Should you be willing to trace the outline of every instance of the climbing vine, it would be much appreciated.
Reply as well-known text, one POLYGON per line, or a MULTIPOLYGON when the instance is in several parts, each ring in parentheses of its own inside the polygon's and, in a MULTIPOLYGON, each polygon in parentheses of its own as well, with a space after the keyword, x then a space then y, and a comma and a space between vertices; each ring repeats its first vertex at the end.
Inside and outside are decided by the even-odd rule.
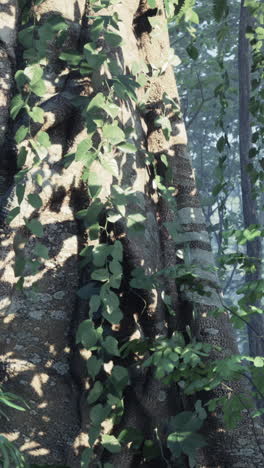
MULTIPOLYGON (((172 51, 160 68, 135 65, 124 75, 113 52, 122 46, 123 38, 119 28, 120 19, 117 12, 108 16, 99 13, 103 8, 118 5, 119 0, 97 0, 89 1, 94 13, 88 16, 90 40, 83 45, 82 50, 71 49, 67 42, 70 25, 61 15, 52 15, 42 24, 35 13, 34 6, 41 4, 42 0, 33 2, 21 1, 22 27, 18 39, 23 51, 25 69, 16 71, 15 78, 17 91, 10 104, 10 116, 18 124, 15 135, 18 154, 14 188, 17 204, 8 211, 7 222, 11 223, 22 213, 21 206, 25 199, 32 209, 31 214, 24 218, 24 236, 20 236, 14 245, 16 255, 14 268, 18 287, 23 290, 26 277, 37 273, 49 256, 49 250, 42 241, 44 228, 38 218, 39 212, 44 209, 41 192, 49 176, 42 167, 51 145, 48 131, 44 129, 46 120, 45 107, 42 101, 48 91, 46 75, 52 47, 62 49, 59 58, 69 76, 77 72, 80 77, 90 78, 96 74, 98 81, 91 94, 82 96, 77 100, 69 94, 67 98, 81 114, 86 126, 86 136, 78 145, 75 152, 66 154, 62 160, 66 172, 74 161, 82 164, 82 185, 90 205, 76 211, 76 217, 88 241, 80 252, 81 268, 85 270, 87 280, 78 291, 79 298, 89 302, 87 318, 79 324, 75 343, 90 353, 86 364, 90 387, 87 399, 90 423, 88 429, 89 447, 83 451, 81 467, 85 468, 94 463, 103 468, 112 468, 114 464, 102 462, 102 455, 110 456, 119 453, 125 446, 148 461, 160 457, 170 466, 182 463, 187 455, 191 467, 195 466, 196 450, 206 445, 205 437, 199 432, 208 414, 218 407, 222 408, 226 425, 231 429, 238 422, 245 407, 256 417, 253 398, 243 395, 233 395, 228 401, 223 397, 209 400, 205 405, 198 398, 189 410, 172 415, 168 422, 165 437, 161 440, 159 433, 154 431, 151 439, 146 439, 143 433, 129 426, 118 432, 111 430, 121 423, 124 412, 124 396, 127 388, 133 385, 133 372, 137 375, 137 369, 152 373, 167 388, 175 385, 184 398, 202 391, 208 392, 220 385, 245 376, 253 381, 257 393, 263 392, 264 382, 256 371, 264 366, 264 358, 233 355, 224 359, 211 358, 212 353, 220 350, 215 346, 201 341, 191 326, 175 331, 168 338, 161 333, 154 336, 145 336, 138 321, 139 338, 118 340, 118 331, 126 314, 121 307, 125 287, 133 290, 143 304, 146 292, 162 288, 167 281, 174 280, 182 294, 186 291, 202 296, 210 294, 199 277, 199 266, 189 263, 187 247, 182 262, 149 274, 139 265, 134 265, 130 272, 129 284, 126 284, 125 237, 140 239, 146 218, 140 198, 132 187, 123 188, 120 183, 119 156, 133 154, 140 150, 136 146, 132 128, 121 124, 119 116, 121 102, 138 107, 144 118, 150 112, 148 98, 152 80, 164 73, 168 65, 177 65, 177 59, 172 51), (95 161, 99 170, 108 172, 117 182, 111 185, 111 192, 105 196, 102 185, 93 169, 95 161), (32 193, 25 195, 25 188, 29 181, 33 188, 32 193), (27 249, 26 244, 33 240, 34 248, 27 249), (139 101, 138 90, 144 90, 143 96, 139 101)), ((158 193, 170 209, 176 210, 173 184, 166 153, 162 154, 159 162, 153 153, 144 148, 146 164, 158 193), (164 171, 158 170, 161 161, 164 171)), ((163 103, 159 115, 154 118, 153 126, 161 130, 166 140, 171 139, 171 118, 180 118, 179 104, 163 93, 163 103)), ((199 20, 194 1, 179 2, 164 0, 167 17, 196 24, 199 20)), ((9 455, 20 467, 27 466, 26 462, 6 439, 1 438, 0 445, 4 466, 9 466, 9 455)), ((183 244, 183 234, 176 222, 165 221, 164 225, 175 244, 183 244)), ((176 316, 171 299, 164 290, 161 297, 169 315, 176 316)), ((13 403, 14 395, 3 393, 0 402, 21 410, 25 408, 13 403)), ((217 142, 220 154, 227 142, 225 133, 217 142)), ((224 1, 225 11, 215 9, 215 16, 220 19, 227 14, 227 5, 224 1)), ((151 26, 159 24, 156 15, 148 19, 151 26)), ((194 43, 189 47, 189 56, 196 55, 194 43)), ((151 9, 157 8, 156 0, 147 0, 151 9)))

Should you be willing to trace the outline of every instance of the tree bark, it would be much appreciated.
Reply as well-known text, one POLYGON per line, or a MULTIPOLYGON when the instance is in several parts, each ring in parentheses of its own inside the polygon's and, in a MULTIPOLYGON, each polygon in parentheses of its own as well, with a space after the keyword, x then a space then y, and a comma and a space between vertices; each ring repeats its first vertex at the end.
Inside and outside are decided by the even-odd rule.
MULTIPOLYGON (((74 333, 78 325, 87 315, 87 304, 76 300, 75 294, 81 280, 78 268, 78 254, 84 245, 95 245, 81 229, 75 218, 75 212, 87 204, 86 192, 81 182, 81 166, 75 161, 67 171, 59 164, 66 153, 73 152, 86 133, 81 117, 61 101, 63 116, 51 107, 51 100, 57 92, 67 99, 64 86, 58 91, 53 80, 60 71, 60 63, 56 54, 51 57, 54 70, 45 71, 50 90, 42 103, 52 114, 48 131, 52 144, 42 162, 41 171, 43 179, 42 189, 33 182, 41 169, 33 167, 26 182, 26 194, 39 193, 43 204, 38 217, 44 227, 43 243, 49 248, 50 257, 35 276, 26 275, 23 292, 16 289, 13 268, 15 250, 19 254, 29 254, 35 246, 35 239, 32 235, 24 248, 19 239, 29 236, 24 227, 23 217, 35 215, 34 209, 26 200, 21 203, 21 213, 9 227, 3 226, 1 241, 1 360, 7 364, 4 388, 28 400, 31 406, 26 415, 9 410, 10 421, 3 423, 2 432, 28 456, 31 463, 67 464, 72 468, 79 468, 81 452, 90 445, 86 434, 90 424, 89 413, 85 400, 90 383, 85 374, 85 361, 89 355, 74 345, 74 333)), ((133 139, 138 149, 136 153, 117 156, 120 172, 118 183, 123 189, 131 185, 136 194, 136 204, 146 216, 144 237, 130 237, 121 222, 113 234, 123 242, 125 271, 130 272, 132 268, 142 265, 146 275, 176 264, 176 249, 185 250, 187 265, 194 265, 210 296, 201 296, 186 290, 184 301, 179 296, 179 286, 169 280, 165 291, 172 296, 176 320, 169 321, 161 299, 161 288, 154 289, 144 296, 144 306, 129 289, 124 291, 123 309, 125 317, 117 334, 127 339, 137 333, 153 340, 176 329, 184 330, 188 323, 200 339, 222 347, 222 351, 213 357, 223 357, 237 351, 227 314, 215 319, 209 313, 220 305, 218 280, 212 269, 213 259, 204 219, 200 206, 190 158, 186 150, 187 138, 183 122, 164 101, 164 92, 178 104, 179 100, 172 67, 166 66, 165 71, 157 76, 148 74, 146 113, 143 119, 136 104, 120 102, 120 123, 134 127, 133 139), (156 155, 158 171, 160 154, 166 153, 171 173, 177 210, 173 211, 152 188, 152 176, 145 162, 146 149, 156 155), (165 111, 172 125, 172 137, 167 141, 161 129, 154 126, 154 119, 165 111), (162 225, 164 221, 176 221, 180 227, 176 243, 162 225), (189 309, 190 303, 195 312, 195 327, 189 309)), ((118 4, 104 9, 100 14, 113 16, 116 10, 121 20, 120 29, 125 43, 119 48, 106 48, 106 53, 116 57, 123 73, 131 68, 134 61, 158 69, 164 64, 169 53, 169 43, 162 0, 158 0, 155 14, 159 19, 160 36, 150 25, 147 18, 150 9, 146 1, 133 0, 129 2, 122 0, 118 4), (135 35, 135 27, 141 17, 142 22, 135 35)), ((185 402, 176 388, 170 389, 140 368, 125 395, 125 412, 119 427, 133 426, 142 430, 146 439, 152 438, 156 429, 163 444, 168 417, 184 409, 185 402)), ((247 467, 260 466, 263 460, 252 433, 247 432, 252 423, 248 420, 236 430, 227 432, 223 428, 220 414, 212 415, 207 426, 208 448, 200 454, 198 466, 206 468, 219 467, 247 467)), ((77 49, 82 33, 85 37, 85 1, 46 0, 37 7, 37 15, 44 21, 51 14, 59 12, 72 24, 73 37, 69 39, 77 49)), ((115 466, 124 468, 142 466, 160 467, 164 465, 162 457, 149 464, 125 449, 111 459, 115 466)), ((110 193, 113 177, 94 162, 92 169, 103 186, 103 195, 106 200, 110 193)), ((96 74, 87 85, 77 82, 73 89, 88 96, 97 91, 100 77, 96 74)), ((16 4, 10 1, 9 15, 14 19, 19 15, 16 4)), ((223 388, 214 393, 218 396, 230 393, 223 388)), ((135 206, 129 202, 126 213, 133 213, 135 206)), ((4 102, 5 113, 11 91, 4 102)), ((240 387, 230 384, 231 393, 240 387)), ((140 89, 139 98, 143 97, 146 90, 140 89)), ((31 168, 32 153, 26 163, 31 168)), ((5 92, 4 86, 0 91, 2 99, 5 92)))

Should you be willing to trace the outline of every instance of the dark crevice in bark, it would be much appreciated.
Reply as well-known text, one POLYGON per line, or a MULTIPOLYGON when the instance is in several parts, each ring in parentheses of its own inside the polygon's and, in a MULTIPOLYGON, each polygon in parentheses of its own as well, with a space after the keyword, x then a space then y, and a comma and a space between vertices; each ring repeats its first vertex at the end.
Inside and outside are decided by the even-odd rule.
POLYGON ((136 13, 133 23, 134 33, 137 39, 141 39, 140 38, 144 32, 148 34, 152 32, 152 27, 148 19, 149 17, 153 17, 157 15, 158 11, 158 9, 157 8, 146 10, 148 11, 143 12, 141 7, 140 6, 138 10, 136 13))

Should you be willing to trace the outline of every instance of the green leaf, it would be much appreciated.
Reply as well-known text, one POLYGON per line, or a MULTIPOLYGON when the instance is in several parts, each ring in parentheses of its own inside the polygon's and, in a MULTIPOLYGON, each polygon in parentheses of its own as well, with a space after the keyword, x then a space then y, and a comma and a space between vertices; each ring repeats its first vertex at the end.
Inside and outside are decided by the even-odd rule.
POLYGON ((90 391, 89 389, 89 394, 87 400, 88 403, 91 404, 95 403, 104 391, 104 388, 100 381, 96 381, 94 385, 90 391))
POLYGON ((135 154, 137 152, 137 148, 134 144, 125 142, 124 143, 120 143, 118 146, 118 150, 119 148, 122 152, 130 154, 135 154))
POLYGON ((40 258, 48 259, 49 257, 49 249, 44 245, 40 243, 37 243, 34 249, 34 252, 37 257, 42 257, 40 258))
POLYGON ((104 282, 109 280, 109 273, 107 269, 99 269, 92 272, 91 277, 93 280, 100 281, 104 282))
POLYGON ((59 59, 60 59, 67 62, 69 65, 74 67, 78 66, 82 59, 82 55, 77 53, 75 50, 68 50, 67 52, 63 52, 59 55, 59 59))
POLYGON ((219 153, 223 152, 226 142, 226 138, 223 136, 222 136, 218 139, 217 144, 217 148, 218 152, 221 152, 219 153))
POLYGON ((15 276, 17 277, 22 276, 26 265, 26 261, 24 257, 24 256, 16 254, 15 259, 15 263, 14 268, 15 276))
POLYGON ((199 24, 199 17, 197 13, 191 8, 189 8, 185 13, 185 22, 192 22, 196 24, 199 24))
POLYGON ((102 132, 104 138, 110 143, 114 145, 116 145, 121 142, 125 140, 125 134, 121 128, 119 128, 118 124, 115 120, 112 124, 108 124, 104 125, 102 132))
POLYGON ((156 0, 148 0, 148 3, 151 9, 152 7, 152 9, 156 8, 156 0))
POLYGON ((100 295, 101 299, 104 305, 104 307, 107 313, 111 315, 112 314, 114 310, 119 308, 119 299, 117 295, 110 289, 107 283, 101 288, 100 295))
POLYGON ((132 228, 136 228, 139 226, 143 228, 144 228, 144 224, 142 224, 146 221, 146 217, 143 215, 139 213, 135 213, 137 214, 132 214, 127 217, 127 224, 128 228, 134 227, 132 228))
POLYGON ((27 153, 27 151, 25 147, 23 145, 20 149, 18 156, 17 163, 18 168, 21 169, 24 165, 26 161, 27 153))
POLYGON ((25 103, 21 95, 19 94, 12 98, 10 105, 10 114, 12 119, 15 119, 19 113, 21 109, 25 106, 25 103))
POLYGON ((103 406, 102 404, 98 404, 91 408, 90 413, 90 418, 93 424, 98 425, 102 423, 107 417, 111 409, 106 405, 107 406, 103 406))
POLYGON ((224 18, 227 16, 229 10, 228 7, 228 0, 213 0, 213 14, 216 21, 219 22, 224 18))
POLYGON ((112 247, 112 254, 111 252, 112 258, 115 260, 119 260, 117 261, 122 262, 123 258, 123 246, 121 242, 122 241, 116 240, 113 246, 112 247))
POLYGON ((100 160, 102 167, 115 177, 118 178, 119 172, 117 161, 113 158, 110 159, 109 157, 103 156, 99 158, 101 159, 100 160))
POLYGON ((88 67, 91 71, 94 70, 98 71, 101 67, 103 63, 107 60, 107 55, 101 51, 99 52, 94 44, 90 43, 86 43, 83 49, 84 56, 87 62, 88 67))
POLYGON ((38 194, 29 194, 28 197, 28 201, 34 208, 39 209, 42 207, 42 200, 38 194))
POLYGON ((42 146, 46 148, 49 148, 51 145, 50 139, 48 133, 41 131, 37 134, 37 142, 42 146))
POLYGON ((192 59, 197 60, 198 56, 199 56, 199 52, 197 48, 196 48, 192 43, 187 46, 186 50, 188 54, 192 59))
POLYGON ((83 140, 78 144, 75 159, 78 161, 85 159, 89 150, 92 146, 92 142, 91 138, 87 138, 83 140))
POLYGON ((76 336, 76 344, 80 343, 87 349, 89 349, 95 346, 98 340, 98 335, 96 329, 95 329, 92 321, 88 319, 89 320, 85 320, 79 325, 76 336))
POLYGON ((103 362, 101 359, 97 359, 93 354, 87 361, 87 365, 88 375, 92 377, 94 380, 96 376, 97 376, 101 369, 103 364, 103 362))
POLYGON ((91 198, 97 198, 100 193, 102 189, 102 185, 99 184, 98 175, 97 173, 90 171, 89 172, 88 178, 87 180, 88 188, 91 198))
POLYGON ((46 87, 44 82, 42 78, 43 74, 43 70, 40 65, 36 64, 32 65, 29 65, 29 66, 25 68, 24 73, 29 79, 29 86, 32 92, 38 96, 41 97, 45 94, 46 90, 46 87))
POLYGON ((113 435, 109 435, 105 434, 103 435, 102 436, 102 444, 105 449, 112 453, 119 453, 121 450, 121 446, 118 440, 113 435))
POLYGON ((258 356, 254 359, 253 363, 255 367, 263 367, 264 365, 264 358, 258 356))
POLYGON ((106 244, 98 244, 100 245, 96 245, 93 249, 93 264, 98 267, 101 267, 105 265, 107 258, 111 253, 112 249, 112 247, 106 244))
POLYGON ((35 218, 34 218, 30 221, 26 221, 26 225, 28 228, 32 233, 33 234, 39 237, 43 237, 44 233, 42 224, 35 218))
POLYGON ((89 305, 90 310, 89 311, 91 317, 93 313, 97 312, 101 304, 101 301, 100 296, 96 295, 93 295, 90 300, 89 305))
POLYGON ((115 338, 111 336, 107 336, 103 342, 102 343, 103 348, 111 355, 114 356, 120 356, 120 354, 118 348, 118 342, 115 338))
POLYGON ((122 37, 118 32, 110 31, 105 31, 104 36, 106 42, 112 47, 117 47, 121 45, 123 41, 122 38, 122 37))
POLYGON ((142 443, 144 439, 142 432, 132 427, 128 427, 120 432, 118 439, 121 444, 124 445, 128 444, 129 442, 133 442, 133 448, 138 449, 142 443))
POLYGON ((203 423, 195 414, 191 412, 186 411, 181 413, 176 416, 171 418, 170 423, 170 427, 174 427, 174 432, 170 433, 167 440, 167 445, 170 450, 175 458, 177 458, 183 453, 184 453, 192 458, 195 454, 196 449, 200 448, 206 445, 204 437, 201 435, 195 432, 200 429, 203 423))
POLYGON ((44 116, 45 114, 42 108, 36 106, 34 107, 33 107, 31 111, 28 112, 29 115, 34 122, 39 123, 44 123, 44 116))
POLYGON ((90 461, 92 460, 93 454, 93 449, 88 447, 83 450, 81 457, 81 468, 85 468, 89 467, 90 461))
POLYGON ((108 113, 113 119, 117 117, 120 111, 120 107, 114 103, 110 101, 111 102, 106 102, 104 105, 104 111, 108 113))
POLYGON ((16 193, 18 201, 19 206, 22 202, 24 197, 25 191, 25 184, 17 184, 16 187, 16 193))
POLYGON ((109 263, 109 267, 110 271, 112 274, 110 278, 110 286, 114 288, 119 288, 121 283, 123 272, 123 270, 121 265, 118 260, 114 260, 109 263))
POLYGON ((7 224, 10 224, 17 215, 20 214, 20 207, 18 206, 16 207, 9 212, 6 220, 7 224))
POLYGON ((36 27, 37 26, 33 25, 31 26, 30 26, 21 30, 18 34, 18 39, 19 41, 25 49, 29 49, 33 47, 34 39, 34 32, 36 27))
MULTIPOLYGON (((25 90, 24 86, 29 83, 29 78, 25 75, 23 70, 18 70, 15 74, 15 78, 17 86, 20 91, 25 91, 25 90)), ((29 91, 27 88, 27 92, 29 91)))
POLYGON ((28 133, 29 129, 25 125, 21 125, 17 131, 15 135, 15 140, 18 145, 20 143, 24 140, 28 133))

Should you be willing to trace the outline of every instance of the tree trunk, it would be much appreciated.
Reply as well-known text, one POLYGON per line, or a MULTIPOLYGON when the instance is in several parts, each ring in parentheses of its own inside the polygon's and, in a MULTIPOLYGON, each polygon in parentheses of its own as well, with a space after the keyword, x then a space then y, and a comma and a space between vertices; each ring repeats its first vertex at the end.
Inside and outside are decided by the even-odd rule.
MULTIPOLYGON (((26 414, 9 410, 10 421, 3 421, 2 432, 27 455, 31 463, 62 464, 77 468, 84 448, 89 446, 87 432, 91 424, 86 398, 91 383, 85 373, 85 364, 91 353, 76 347, 74 335, 80 322, 88 316, 88 302, 75 299, 79 283, 90 285, 89 269, 80 273, 78 267, 78 254, 83 247, 97 245, 99 241, 91 239, 76 219, 75 213, 88 204, 87 190, 81 180, 81 164, 74 161, 67 170, 60 163, 65 154, 75 152, 78 144, 87 135, 83 120, 68 99, 70 94, 89 96, 101 89, 102 75, 111 72, 103 67, 87 79, 74 73, 67 80, 58 55, 62 52, 51 48, 48 66, 44 69, 47 91, 40 104, 48 113, 42 128, 48 132, 52 144, 39 165, 33 165, 34 153, 30 151, 24 167, 31 169, 26 177, 26 194, 20 208, 20 213, 8 227, 3 221, 1 236, 1 361, 6 364, 4 388, 25 398, 31 406, 26 414), (37 239, 25 228, 23 218, 32 219, 36 214, 34 207, 27 202, 27 195, 40 194, 43 203, 37 215, 45 230, 41 241, 49 250, 49 258, 35 275, 24 273, 24 289, 15 289, 14 262, 32 254, 37 239), (35 183, 42 175, 42 186, 35 183)), ((149 70, 145 89, 139 88, 138 98, 142 100, 147 90, 144 119, 133 101, 120 100, 119 123, 125 128, 129 125, 133 130, 132 138, 138 150, 134 153, 123 153, 116 156, 119 168, 115 183, 122 188, 132 187, 136 196, 126 204, 126 215, 139 211, 146 216, 143 236, 137 233, 131 236, 123 221, 119 221, 108 236, 121 241, 124 249, 124 270, 129 278, 132 268, 141 266, 147 275, 176 264, 176 250, 185 251, 185 264, 194 266, 210 296, 202 296, 187 290, 183 299, 175 280, 167 279, 164 289, 171 297, 175 318, 168 317, 162 299, 162 286, 143 293, 141 297, 129 287, 126 277, 120 299, 125 318, 114 331, 120 341, 143 336, 154 341, 160 336, 168 336, 175 330, 184 331, 188 324, 199 339, 223 347, 214 357, 226 357, 237 350, 227 314, 215 319, 209 313, 221 304, 216 274, 211 270, 213 260, 203 215, 199 203, 191 162, 186 149, 187 140, 184 125, 170 102, 166 104, 165 93, 179 105, 173 69, 168 65, 169 43, 162 1, 158 1, 157 9, 150 9, 146 1, 122 0, 118 4, 101 10, 98 14, 114 16, 116 10, 121 21, 119 25, 124 41, 121 47, 102 46, 108 57, 115 57, 122 73, 131 72, 133 63, 141 63, 149 70), (177 204, 177 211, 161 198, 153 185, 153 176, 146 162, 146 151, 153 153, 157 162, 157 171, 162 172, 161 155, 166 154, 171 173, 169 185, 174 187, 173 197, 177 204), (153 121, 164 113, 171 120, 171 136, 168 140, 153 121), (173 239, 163 225, 164 221, 177 223, 177 239, 173 239), (158 25, 151 27, 148 17, 159 17, 158 25), (161 74, 152 72, 163 67, 161 74)), ((131 426, 141 430, 145 439, 155 439, 155 431, 163 445, 168 418, 191 405, 176 387, 166 387, 148 371, 130 367, 132 381, 125 393, 124 414, 118 429, 131 426)), ((221 417, 217 412, 207 423, 208 447, 199 455, 201 468, 261 466, 263 460, 247 420, 236 431, 223 431, 221 417)), ((70 27, 66 46, 77 49, 90 38, 86 17, 85 1, 47 0, 35 7, 36 17, 42 24, 57 11, 67 20, 70 27)), ((0 84, 0 99, 4 109, 1 122, 2 168, 5 190, 1 200, 3 214, 9 202, 14 207, 13 189, 10 196, 8 163, 13 154, 9 144, 19 124, 9 125, 7 111, 12 85, 7 89, 3 79, 0 84)), ((149 463, 126 448, 106 460, 121 468, 144 466, 160 467, 167 465, 161 456, 149 463)), ((7 72, 21 68, 21 52, 15 45, 13 36, 1 37, 7 72)), ((95 161, 91 168, 103 186, 100 196, 106 200, 111 192, 114 177, 95 161)), ((9 22, 21 29, 19 12, 15 1, 9 0, 4 7, 9 22)), ((217 389, 213 395, 224 395, 240 388, 230 384, 229 390, 217 389)))
MULTIPOLYGON (((249 153, 252 146, 251 141, 251 135, 250 112, 249 107, 250 103, 251 81, 251 57, 249 40, 246 37, 247 28, 251 25, 252 21, 249 11, 244 5, 244 0, 242 0, 241 4, 239 34, 239 52, 238 56, 239 72, 239 143, 242 193, 243 212, 245 229, 252 225, 259 223, 256 200, 254 196, 254 186, 249 171, 250 158, 249 153)), ((257 337, 253 330, 257 330, 258 336, 264 336, 264 325, 262 315, 257 314, 253 314, 250 318, 248 330, 249 346, 250 356, 264 356, 263 341, 257 337)), ((255 267, 255 271, 246 273, 245 277, 246 283, 261 280, 261 238, 257 237, 246 244, 248 258, 252 259, 252 263, 255 267)), ((257 307, 261 307, 260 299, 255 302, 250 304, 257 307)))

